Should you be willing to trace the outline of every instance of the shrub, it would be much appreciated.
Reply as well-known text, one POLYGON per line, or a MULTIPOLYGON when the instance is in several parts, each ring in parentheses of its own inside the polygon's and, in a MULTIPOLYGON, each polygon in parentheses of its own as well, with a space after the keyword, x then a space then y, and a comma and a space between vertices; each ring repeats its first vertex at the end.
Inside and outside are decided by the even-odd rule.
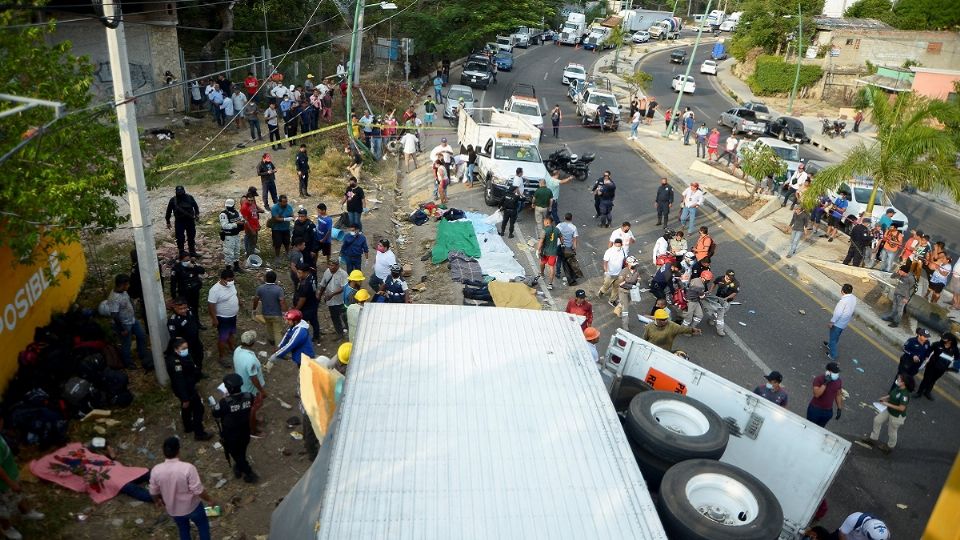
MULTIPOLYGON (((754 74, 748 81, 753 92, 758 95, 772 95, 789 93, 792 89, 795 77, 795 63, 785 63, 780 57, 766 55, 757 58, 756 70, 754 74)), ((822 70, 819 66, 807 65, 801 65, 798 89, 810 86, 817 82, 822 76, 822 70)))

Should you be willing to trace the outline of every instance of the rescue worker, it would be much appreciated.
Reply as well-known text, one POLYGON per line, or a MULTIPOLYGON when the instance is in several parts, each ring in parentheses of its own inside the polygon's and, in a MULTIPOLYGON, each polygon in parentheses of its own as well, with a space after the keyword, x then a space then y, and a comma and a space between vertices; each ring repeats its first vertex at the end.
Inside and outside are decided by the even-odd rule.
POLYGON ((168 318, 167 325, 171 345, 177 337, 185 340, 189 346, 190 357, 196 368, 198 379, 207 378, 202 372, 204 356, 203 343, 200 336, 201 327, 196 313, 191 311, 186 300, 182 298, 175 298, 173 302, 174 313, 168 318))
POLYGON ((181 415, 185 432, 192 433, 197 441, 205 441, 212 438, 212 434, 205 431, 202 424, 204 413, 204 408, 196 387, 198 380, 198 371, 191 358, 188 342, 182 338, 176 338, 165 356, 166 369, 170 378, 171 388, 181 405, 181 415))
POLYGON ((366 302, 370 300, 371 296, 367 290, 362 288, 355 293, 354 298, 355 302, 347 308, 346 313, 349 340, 352 342, 355 338, 360 314, 366 302))
POLYGON ((319 343, 321 336, 321 331, 318 318, 318 311, 319 305, 317 281, 312 268, 304 264, 297 266, 298 285, 293 298, 294 309, 300 312, 303 319, 313 329, 313 341, 319 343))
POLYGON ((707 315, 711 325, 715 325, 718 336, 725 336, 724 314, 729 308, 729 302, 736 298, 739 290, 739 284, 735 277, 735 273, 732 269, 728 269, 723 276, 714 280, 712 284, 716 296, 708 295, 703 303, 707 315))
POLYGON ((687 311, 682 325, 697 327, 704 317, 704 313, 702 301, 706 296, 706 287, 705 283, 709 283, 713 276, 711 271, 704 269, 700 275, 691 279, 685 292, 685 298, 687 302, 687 311))
POLYGON ((674 192, 672 187, 668 183, 668 179, 664 177, 660 181, 660 185, 658 188, 655 199, 655 204, 658 220, 656 225, 666 224, 669 223, 669 215, 674 199, 674 192))
POLYGON ((347 283, 343 288, 342 293, 343 305, 348 308, 355 300, 354 298, 357 291, 361 290, 363 287, 363 282, 366 278, 364 274, 358 269, 352 271, 348 274, 347 283))
POLYGON ((223 383, 227 390, 228 395, 221 399, 212 412, 213 417, 220 419, 220 436, 225 452, 232 461, 232 467, 235 478, 241 478, 248 483, 254 483, 259 480, 258 476, 254 473, 247 458, 247 449, 251 438, 250 419, 254 398, 252 394, 242 391, 243 378, 235 373, 230 373, 223 377, 223 383))
POLYGON ((225 266, 232 266, 235 271, 241 271, 239 262, 241 254, 242 241, 240 235, 244 230, 244 221, 239 212, 235 208, 235 203, 234 199, 227 199, 224 204, 224 211, 219 214, 220 235, 223 242, 224 262, 225 266))
POLYGON ((654 313, 654 324, 647 324, 642 338, 643 339, 668 351, 672 351, 674 339, 679 335, 700 335, 702 331, 698 328, 692 327, 685 325, 679 325, 669 320, 669 313, 664 309, 657 309, 654 313))
POLYGON ((193 256, 181 251, 178 263, 174 265, 171 271, 171 297, 176 298, 183 298, 194 315, 198 315, 201 289, 203 284, 202 277, 205 273, 205 269, 193 260, 193 256))
POLYGON ((412 303, 408 285, 402 278, 402 266, 399 264, 395 264, 390 267, 390 274, 384 282, 382 287, 382 291, 387 303, 412 303))
POLYGON ((627 257, 625 265, 617 279, 617 284, 618 300, 614 311, 615 315, 621 317, 621 322, 622 328, 629 329, 629 308, 631 301, 631 290, 639 285, 640 281, 646 277, 646 272, 634 256, 627 257))
POLYGON ((315 354, 310 337, 310 326, 308 322, 303 320, 301 312, 293 308, 284 315, 285 322, 288 328, 275 353, 269 357, 265 369, 270 372, 277 358, 282 358, 289 354, 292 361, 299 367, 301 363, 301 354, 305 354, 312 358, 315 354))
POLYGON ((587 341, 592 356, 595 362, 599 363, 599 352, 597 348, 597 344, 600 338, 600 331, 593 327, 586 327, 583 331, 585 340, 587 341))

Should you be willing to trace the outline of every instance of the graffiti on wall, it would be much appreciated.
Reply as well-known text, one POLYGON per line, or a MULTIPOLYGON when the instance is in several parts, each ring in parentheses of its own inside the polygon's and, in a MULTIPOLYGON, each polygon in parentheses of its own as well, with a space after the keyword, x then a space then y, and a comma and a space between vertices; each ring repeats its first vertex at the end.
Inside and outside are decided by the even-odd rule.
MULTIPOLYGON (((141 64, 129 63, 129 69, 131 81, 132 91, 136 91, 148 85, 153 84, 150 66, 141 64)), ((109 62, 99 62, 94 72, 97 82, 106 85, 112 85, 112 75, 109 62)))

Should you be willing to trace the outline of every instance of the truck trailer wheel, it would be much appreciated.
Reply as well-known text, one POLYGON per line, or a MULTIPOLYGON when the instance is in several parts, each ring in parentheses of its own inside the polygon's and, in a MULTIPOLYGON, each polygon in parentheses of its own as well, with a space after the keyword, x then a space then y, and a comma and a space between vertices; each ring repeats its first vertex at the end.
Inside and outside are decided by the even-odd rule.
POLYGON ((660 458, 676 463, 690 459, 718 459, 723 455, 729 439, 729 430, 719 415, 697 400, 683 395, 660 391, 638 393, 631 401, 627 413, 627 432, 639 445, 660 458))
POLYGON ((778 538, 783 527, 783 515, 782 508, 771 490, 751 474, 735 466, 721 462, 705 460, 690 460, 672 466, 662 478, 656 504, 660 518, 669 537, 673 540, 770 540, 778 538))
POLYGON ((660 458, 650 453, 635 442, 628 436, 627 438, 635 460, 647 486, 648 490, 657 491, 667 470, 669 470, 675 463, 660 458))

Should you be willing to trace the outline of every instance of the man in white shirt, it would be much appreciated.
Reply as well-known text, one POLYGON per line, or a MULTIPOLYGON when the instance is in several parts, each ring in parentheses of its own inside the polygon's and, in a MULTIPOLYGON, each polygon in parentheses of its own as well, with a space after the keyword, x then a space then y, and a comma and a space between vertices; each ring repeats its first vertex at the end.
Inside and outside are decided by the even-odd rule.
POLYGON ((657 265, 657 260, 661 257, 670 253, 670 247, 668 239, 671 235, 672 231, 668 229, 659 237, 657 239, 654 246, 652 256, 653 265, 659 268, 661 265, 657 265))
POLYGON ((236 349, 235 338, 237 327, 237 317, 240 307, 238 296, 234 282, 235 275, 232 268, 226 268, 220 272, 220 280, 210 288, 208 295, 208 310, 213 326, 218 330, 218 343, 219 363, 226 368, 232 368, 232 352, 236 349))
POLYGON ((888 540, 890 536, 889 529, 883 521, 866 513, 856 512, 849 515, 844 521, 838 529, 839 537, 843 540, 888 540))
POLYGON ((382 239, 378 241, 376 248, 377 253, 375 257, 374 270, 374 278, 371 278, 369 284, 375 293, 380 290, 380 286, 390 274, 390 267, 397 263, 397 258, 390 246, 390 241, 386 239, 382 239))
POLYGON ((579 264, 576 258, 576 250, 578 246, 578 229, 573 222, 573 217, 572 213, 566 213, 562 222, 557 225, 557 229, 560 235, 559 258, 557 268, 569 287, 577 283, 578 274, 583 274, 579 270, 579 264))
POLYGON ((682 208, 679 220, 681 225, 686 221, 688 222, 687 229, 687 234, 691 235, 696 231, 695 222, 698 207, 703 204, 704 198, 703 192, 699 188, 699 182, 694 182, 685 190, 681 193, 682 203, 682 208))
POLYGON ((416 155, 419 142, 417 137, 413 132, 408 131, 399 139, 402 146, 405 160, 405 166, 408 172, 418 167, 416 160, 416 155), (413 164, 413 169, 409 168, 411 163, 413 164))
POLYGON ((727 166, 729 167, 736 158, 736 152, 739 141, 732 133, 726 140, 725 150, 718 157, 716 161, 718 162, 725 157, 727 158, 727 166))
POLYGON ((853 288, 851 284, 844 284, 841 289, 842 296, 836 305, 831 319, 829 323, 829 341, 822 342, 826 349, 831 360, 836 361, 838 356, 838 343, 840 336, 854 316, 857 304, 857 299, 853 294, 853 288))
POLYGON ((511 187, 517 194, 517 195, 522 197, 524 193, 523 192, 524 183, 523 178, 523 168, 517 168, 515 175, 511 179, 511 187))
POLYGON ((604 254, 602 264, 604 272, 602 285, 598 292, 598 296, 602 296, 608 292, 615 284, 618 277, 623 268, 627 255, 623 247, 622 240, 618 238, 614 240, 612 246, 608 248, 604 254))
POLYGON ((608 247, 612 247, 615 240, 619 238, 621 240, 624 252, 629 256, 630 246, 637 240, 630 229, 631 225, 628 221, 622 223, 621 227, 611 232, 608 243, 608 247))
POLYGON ((436 162, 438 158, 441 158, 447 173, 447 177, 450 178, 450 169, 452 164, 454 152, 452 147, 448 143, 446 138, 442 138, 441 143, 432 149, 430 153, 430 159, 432 163, 436 162))
POLYGON ((806 173, 804 163, 800 163, 797 169, 787 181, 782 190, 783 196, 783 202, 780 207, 784 207, 788 201, 792 201, 791 210, 794 208, 797 202, 794 196, 807 179, 809 175, 806 173))

